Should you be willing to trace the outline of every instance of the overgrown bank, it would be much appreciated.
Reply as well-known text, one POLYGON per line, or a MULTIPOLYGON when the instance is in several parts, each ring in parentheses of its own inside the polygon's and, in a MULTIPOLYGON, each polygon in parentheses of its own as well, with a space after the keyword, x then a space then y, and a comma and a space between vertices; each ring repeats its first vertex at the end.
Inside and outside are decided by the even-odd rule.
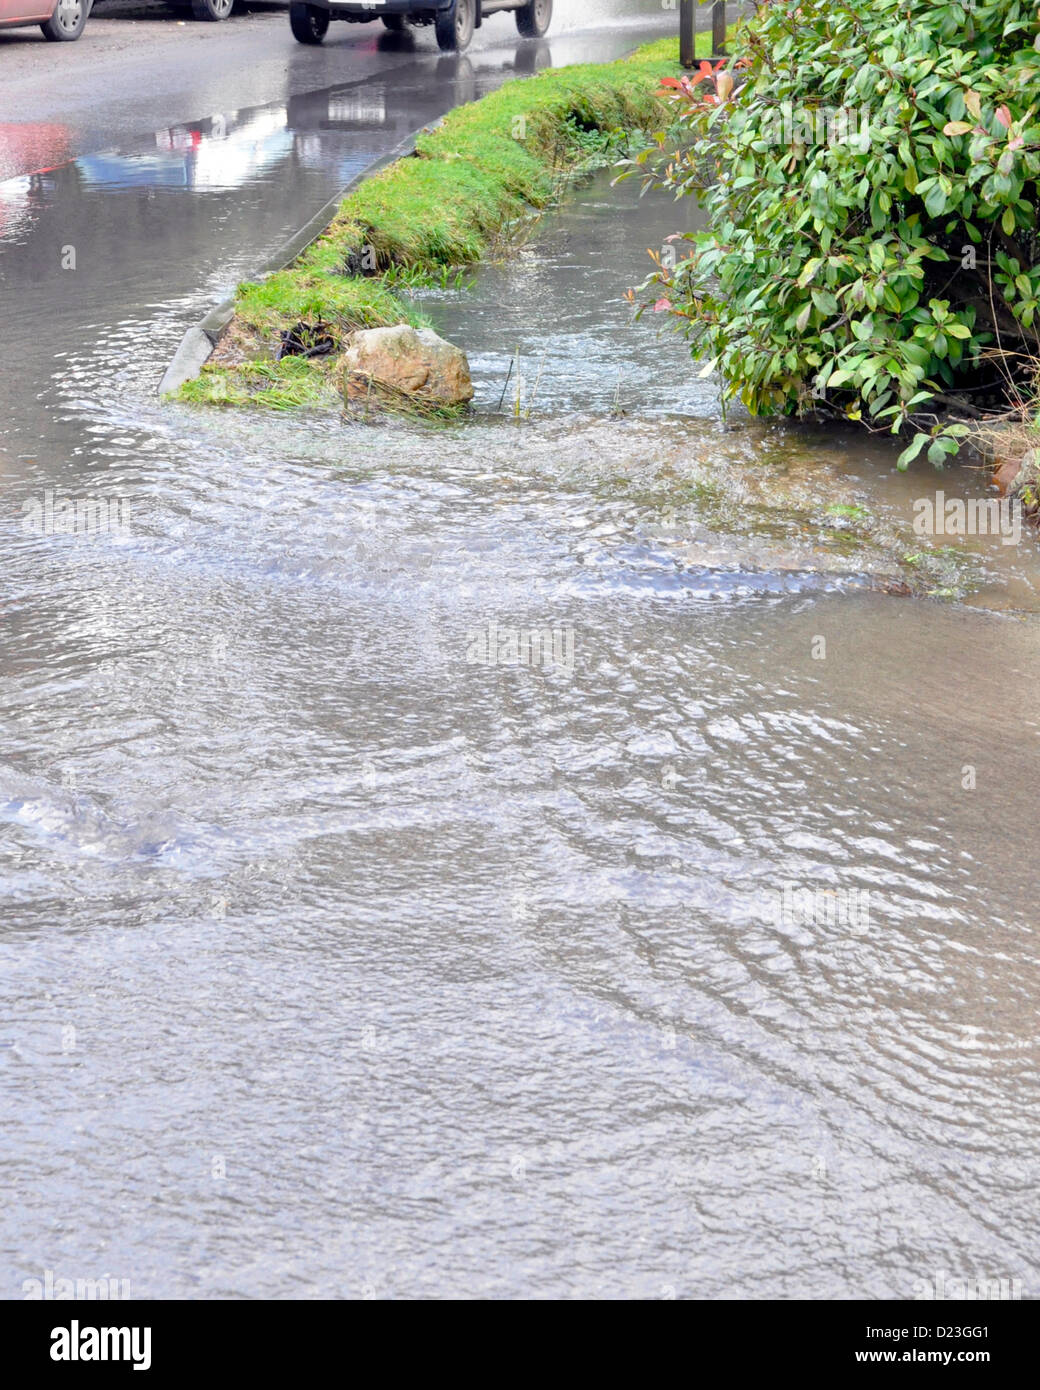
POLYGON ((453 110, 440 126, 419 136, 414 154, 399 160, 346 196, 329 228, 290 266, 258 282, 239 285, 232 321, 209 364, 176 394, 184 401, 281 409, 331 402, 339 394, 337 364, 352 331, 407 323, 420 328, 426 321, 402 289, 451 282, 458 271, 515 240, 538 212, 552 205, 579 174, 618 157, 632 140, 665 124, 669 111, 660 94, 660 80, 679 71, 676 40, 661 40, 614 64, 573 66, 510 82, 478 101, 453 110))
POLYGON ((676 101, 692 138, 659 179, 673 194, 697 193, 708 211, 707 229, 693 237, 689 254, 653 277, 653 303, 675 314, 695 348, 723 377, 725 393, 758 414, 827 415, 904 435, 903 467, 921 455, 939 466, 984 425, 1028 422, 1035 412, 1037 366, 1040 359, 1040 242, 1036 213, 1040 192, 1040 125, 1036 114, 1040 66, 1040 14, 1032 0, 976 0, 973 4, 914 0, 803 0, 797 5, 761 5, 740 36, 745 80, 736 89, 730 72, 680 87, 676 101))

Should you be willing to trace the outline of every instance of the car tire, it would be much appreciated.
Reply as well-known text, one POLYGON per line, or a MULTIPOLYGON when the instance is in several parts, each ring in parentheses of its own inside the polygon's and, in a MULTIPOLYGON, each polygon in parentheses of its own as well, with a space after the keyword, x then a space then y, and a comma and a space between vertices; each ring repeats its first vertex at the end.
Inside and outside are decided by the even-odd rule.
POLYGON ((321 44, 329 28, 330 19, 328 11, 310 4, 293 2, 289 7, 289 16, 291 31, 298 42, 308 45, 321 44))
POLYGON ((234 0, 192 0, 191 8, 195 19, 201 21, 218 22, 228 19, 232 12, 234 0))
POLYGON ((530 0, 527 4, 515 11, 516 26, 521 36, 528 38, 540 38, 548 31, 552 17, 553 0, 530 0))
POLYGON ((39 26, 46 39, 53 42, 67 42, 77 40, 83 32, 90 10, 90 0, 58 0, 51 18, 39 26))
POLYGON ((391 32, 400 33, 404 31, 406 27, 406 16, 402 14, 389 14, 381 17, 384 27, 391 32))
POLYGON ((435 30, 438 44, 443 52, 462 52, 469 44, 474 33, 476 14, 476 0, 455 0, 446 10, 438 11, 435 17, 435 30))

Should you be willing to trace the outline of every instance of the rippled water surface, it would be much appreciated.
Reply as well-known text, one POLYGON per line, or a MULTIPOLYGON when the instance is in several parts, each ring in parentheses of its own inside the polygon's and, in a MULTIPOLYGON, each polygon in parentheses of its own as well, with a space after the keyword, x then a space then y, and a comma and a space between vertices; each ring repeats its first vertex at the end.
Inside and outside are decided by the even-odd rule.
POLYGON ((3 440, 0 842, 4 1210, 0 1278, 6 1297, 48 1268, 67 1276, 128 1278, 138 1296, 514 1295, 911 1297, 936 1274, 1037 1281, 1037 964, 1033 833, 1040 677, 1035 543, 959 542, 946 553, 912 535, 911 501, 929 491, 977 492, 973 473, 897 475, 887 444, 720 416, 716 383, 696 377, 682 343, 632 319, 620 296, 687 212, 597 178, 505 265, 486 268, 472 291, 425 298, 439 329, 471 352, 479 413, 449 431, 200 414, 156 402, 154 386, 194 302, 148 301, 145 264, 118 320, 85 281, 58 342, 24 333, 3 440), (22 507, 47 491, 130 500, 128 530, 89 538, 26 533, 22 507), (869 926, 806 925, 762 911, 783 886, 869 892, 869 926), (488 624, 565 633, 574 660, 542 668, 468 661, 488 624))

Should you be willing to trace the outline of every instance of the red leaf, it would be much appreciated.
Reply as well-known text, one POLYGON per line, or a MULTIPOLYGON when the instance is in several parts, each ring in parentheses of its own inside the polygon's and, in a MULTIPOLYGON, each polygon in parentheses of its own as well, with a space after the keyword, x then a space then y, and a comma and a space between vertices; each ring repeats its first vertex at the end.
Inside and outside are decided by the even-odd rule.
POLYGON ((662 297, 653 305, 653 312, 657 313, 671 308, 671 302, 669 299, 662 297))
POLYGON ((997 109, 996 116, 998 120, 1005 128, 1009 128, 1012 122, 1012 118, 1010 110, 1006 105, 1002 105, 997 109))

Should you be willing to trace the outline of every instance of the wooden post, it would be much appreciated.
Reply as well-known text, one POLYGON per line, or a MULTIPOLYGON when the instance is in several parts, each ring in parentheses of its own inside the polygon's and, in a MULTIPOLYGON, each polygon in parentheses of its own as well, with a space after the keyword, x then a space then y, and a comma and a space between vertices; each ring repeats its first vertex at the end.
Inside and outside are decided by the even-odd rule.
POLYGON ((726 26, 726 7, 725 0, 714 0, 712 16, 712 43, 713 57, 720 57, 725 56, 726 26))
POLYGON ((680 46, 680 63, 685 68, 693 68, 696 62, 695 55, 695 35, 694 12, 695 0, 680 0, 679 28, 680 46))

